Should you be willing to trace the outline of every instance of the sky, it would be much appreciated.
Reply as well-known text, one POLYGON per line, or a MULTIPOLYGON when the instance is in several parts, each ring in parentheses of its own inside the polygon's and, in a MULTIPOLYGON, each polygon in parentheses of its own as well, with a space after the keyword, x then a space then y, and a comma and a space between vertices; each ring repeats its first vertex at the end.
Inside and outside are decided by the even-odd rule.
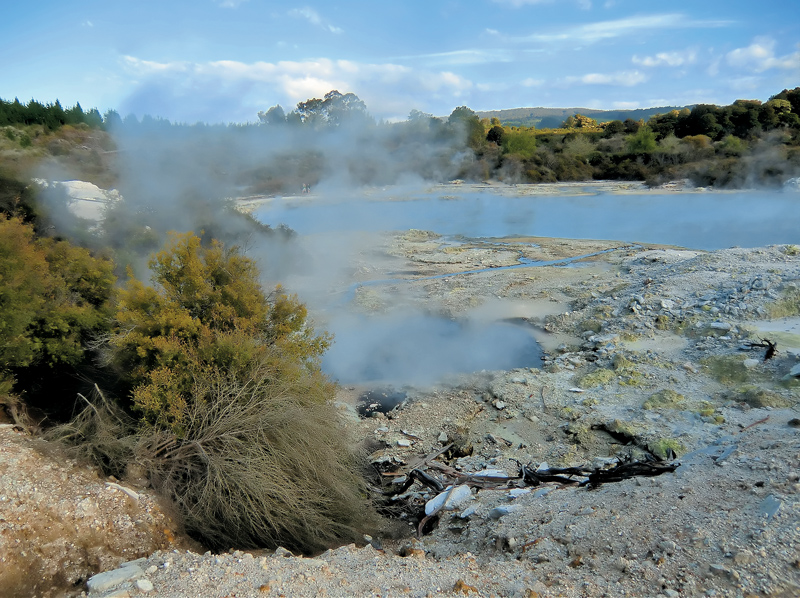
POLYGON ((149 115, 183 123, 257 122, 257 113, 279 103, 287 113, 300 102, 335 89, 359 95, 375 119, 404 120, 412 109, 443 117, 462 104, 478 111, 525 107, 623 109, 708 103, 727 105, 740 98, 767 100, 771 95, 800 85, 800 11, 795 0, 719 0, 656 2, 645 0, 389 0, 280 3, 263 0, 57 0, 5 3, 0 29, 0 98, 54 102, 138 116, 149 115))

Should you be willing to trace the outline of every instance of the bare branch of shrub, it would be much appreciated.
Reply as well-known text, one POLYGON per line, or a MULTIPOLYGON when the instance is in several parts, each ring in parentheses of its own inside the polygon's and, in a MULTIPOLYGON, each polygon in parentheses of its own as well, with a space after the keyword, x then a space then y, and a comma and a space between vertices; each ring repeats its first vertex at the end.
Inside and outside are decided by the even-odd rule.
POLYGON ((215 548, 280 546, 311 553, 338 541, 355 538, 368 520, 363 483, 356 471, 334 408, 324 400, 330 393, 330 382, 318 372, 304 371, 302 377, 289 380, 265 361, 245 379, 229 379, 223 372, 214 371, 195 378, 194 399, 187 410, 185 430, 180 438, 168 431, 151 430, 141 435, 136 451, 138 459, 150 473, 154 487, 177 503, 187 529, 215 548))

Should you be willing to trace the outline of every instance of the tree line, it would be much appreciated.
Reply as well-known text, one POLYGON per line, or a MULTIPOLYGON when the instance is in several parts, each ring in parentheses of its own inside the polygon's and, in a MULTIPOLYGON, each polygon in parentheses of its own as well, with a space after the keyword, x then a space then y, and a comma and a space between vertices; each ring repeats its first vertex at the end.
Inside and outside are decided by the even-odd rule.
POLYGON ((94 128, 103 127, 104 119, 96 108, 85 111, 78 102, 73 106, 65 109, 57 99, 54 103, 45 104, 33 99, 26 104, 21 103, 17 97, 11 101, 0 99, 0 126, 19 125, 41 125, 51 131, 56 130, 65 125, 76 125, 82 123, 94 128))
MULTIPOLYGON (((738 100, 727 106, 702 104, 641 119, 614 120, 602 123, 581 113, 568 116, 556 129, 518 126, 493 118, 483 118, 466 106, 456 107, 448 117, 438 117, 413 109, 402 122, 376 122, 358 95, 332 90, 320 98, 309 98, 287 112, 279 104, 257 114, 258 122, 226 125, 180 124, 148 115, 122 117, 111 109, 101 116, 97 110, 84 111, 79 104, 65 110, 58 101, 51 104, 0 101, 0 125, 12 123, 41 125, 51 130, 72 122, 133 135, 180 132, 198 137, 197 148, 219 136, 258 136, 269 149, 270 159, 253 166, 231 164, 226 168, 239 171, 239 183, 246 182, 251 193, 289 193, 330 176, 346 176, 355 184, 390 185, 410 173, 427 180, 476 180, 495 179, 511 183, 574 181, 597 179, 640 180, 656 185, 671 179, 688 179, 700 186, 739 187, 749 185, 778 185, 800 173, 800 88, 785 89, 767 100, 738 100), (328 141, 329 136, 347 134, 347 143, 328 141), (766 149, 771 152, 771 165, 760 159, 766 149)), ((6 137, 30 144, 30 139, 6 128, 6 137)))

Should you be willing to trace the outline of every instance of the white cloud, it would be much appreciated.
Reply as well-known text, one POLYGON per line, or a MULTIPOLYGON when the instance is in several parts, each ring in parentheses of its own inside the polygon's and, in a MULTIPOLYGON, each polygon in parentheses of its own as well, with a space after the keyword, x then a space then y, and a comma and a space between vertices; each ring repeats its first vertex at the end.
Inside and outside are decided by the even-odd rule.
POLYGON ((239 8, 237 7, 249 0, 218 0, 217 4, 223 8, 239 8))
POLYGON ((657 53, 656 55, 639 57, 637 54, 632 57, 632 63, 642 66, 649 67, 665 66, 676 67, 694 63, 696 60, 696 52, 693 50, 685 50, 687 51, 665 52, 657 53))
POLYGON ((320 15, 314 8, 307 7, 297 9, 293 9, 288 12, 289 16, 305 19, 312 24, 328 31, 332 33, 339 34, 343 33, 343 30, 324 21, 320 15))
POLYGON ((612 103, 612 107, 616 109, 625 110, 637 109, 641 107, 640 102, 632 101, 616 101, 612 103))
POLYGON ((229 103, 231 107, 253 118, 257 111, 265 109, 263 102, 280 103, 289 110, 297 103, 312 97, 321 97, 332 89, 356 93, 366 104, 373 115, 380 118, 406 114, 410 108, 419 107, 419 96, 449 104, 458 102, 476 88, 471 81, 450 71, 419 70, 392 63, 364 63, 351 61, 323 59, 302 61, 262 62, 215 61, 202 63, 149 61, 125 55, 123 64, 128 72, 135 77, 139 90, 154 89, 169 97, 170 106, 159 107, 158 113, 167 118, 192 121, 196 118, 173 114, 179 110, 193 114, 201 112, 199 108, 192 111, 191 102, 204 102, 202 89, 217 98, 220 104, 229 103), (252 107, 246 105, 256 96, 260 105, 252 107))
POLYGON ((163 63, 152 61, 148 61, 129 56, 122 56, 123 65, 129 70, 138 74, 148 75, 149 74, 164 74, 186 72, 189 63, 177 61, 163 63))
POLYGON ((637 34, 652 30, 706 27, 720 27, 728 25, 730 21, 694 21, 679 13, 636 16, 621 19, 595 22, 565 29, 560 32, 542 34, 538 33, 525 37, 523 41, 590 43, 637 34))
POLYGON ((782 56, 775 56, 776 41, 767 37, 761 37, 755 39, 751 45, 733 50, 726 55, 726 61, 731 66, 754 70, 756 72, 762 72, 773 69, 786 70, 800 70, 800 51, 782 56))
POLYGON ((508 51, 500 49, 464 49, 445 52, 416 55, 397 56, 397 60, 423 59, 429 64, 431 63, 443 65, 467 65, 482 64, 498 62, 511 62, 515 59, 508 51))
POLYGON ((737 92, 737 93, 754 91, 760 87, 762 83, 762 78, 755 76, 744 76, 737 78, 732 78, 727 81, 729 87, 737 92))
POLYGON ((541 79, 527 78, 520 82, 521 85, 525 87, 539 87, 544 85, 545 81, 541 79))
POLYGON ((569 83, 581 83, 589 85, 605 85, 634 86, 647 80, 649 78, 644 74, 637 70, 633 71, 623 71, 609 74, 603 73, 591 73, 577 77, 568 77, 563 80, 569 83))
POLYGON ((87 20, 82 23, 82 26, 89 28, 95 27, 92 21, 88 20, 87 20))

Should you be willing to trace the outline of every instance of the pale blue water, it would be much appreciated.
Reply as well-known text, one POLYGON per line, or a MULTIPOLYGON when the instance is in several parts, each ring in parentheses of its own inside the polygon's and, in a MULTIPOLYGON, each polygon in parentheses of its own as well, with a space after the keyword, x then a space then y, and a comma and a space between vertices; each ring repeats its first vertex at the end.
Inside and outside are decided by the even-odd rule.
MULTIPOLYGON (((405 199, 397 190, 386 191, 402 201, 336 198, 291 198, 275 200, 255 213, 260 220, 274 226, 282 223, 303 234, 340 232, 343 239, 356 231, 378 232, 417 229, 434 231, 458 243, 457 236, 486 239, 513 236, 525 236, 614 240, 626 243, 654 243, 710 250, 735 246, 752 247, 774 244, 800 244, 800 192, 677 193, 671 194, 505 197, 490 192, 460 193, 453 189, 458 199, 409 193, 405 199)), ((387 381, 396 384, 433 382, 448 373, 541 366, 541 351, 528 330, 501 321, 478 326, 468 322, 455 322, 427 314, 369 316, 350 314, 344 305, 329 313, 327 329, 335 334, 335 343, 322 359, 323 370, 344 383, 387 381)), ((353 286, 346 292, 349 281, 342 281, 345 305, 352 299, 353 286)), ((372 284, 388 284, 394 280, 374 280, 372 284)))
POLYGON ((458 199, 443 199, 439 193, 422 198, 418 193, 403 201, 324 199, 299 203, 294 199, 277 200, 257 211, 256 217, 271 225, 283 223, 302 234, 338 231, 377 231, 418 229, 434 231, 441 234, 488 238, 518 235, 566 238, 599 239, 674 245, 696 249, 710 250, 734 246, 753 247, 775 244, 800 244, 800 193, 793 191, 745 191, 725 193, 677 193, 671 194, 504 197, 490 192, 457 193, 458 199))

